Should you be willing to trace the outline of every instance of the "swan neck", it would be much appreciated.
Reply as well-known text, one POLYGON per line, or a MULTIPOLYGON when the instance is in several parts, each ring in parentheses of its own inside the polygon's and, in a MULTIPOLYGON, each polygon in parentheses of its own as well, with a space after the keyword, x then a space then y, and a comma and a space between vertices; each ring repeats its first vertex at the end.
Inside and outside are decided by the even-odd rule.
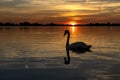
POLYGON ((67 47, 69 45, 70 33, 68 33, 66 45, 67 47))

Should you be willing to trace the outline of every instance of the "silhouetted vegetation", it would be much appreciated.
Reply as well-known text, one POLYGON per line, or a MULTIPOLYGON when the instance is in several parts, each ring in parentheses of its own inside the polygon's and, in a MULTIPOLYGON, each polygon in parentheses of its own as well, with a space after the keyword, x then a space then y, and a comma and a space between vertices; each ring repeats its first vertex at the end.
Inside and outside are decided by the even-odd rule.
POLYGON ((87 26, 120 26, 120 23, 111 23, 107 22, 109 23, 91 23, 85 25, 87 26))
MULTIPOLYGON (((0 26, 72 26, 69 24, 57 24, 53 23, 45 24, 36 23, 22 22, 17 24, 15 23, 8 22, 4 23, 0 22, 0 26)), ((120 23, 111 23, 107 22, 109 23, 96 23, 82 24, 78 24, 75 26, 120 26, 120 23)))

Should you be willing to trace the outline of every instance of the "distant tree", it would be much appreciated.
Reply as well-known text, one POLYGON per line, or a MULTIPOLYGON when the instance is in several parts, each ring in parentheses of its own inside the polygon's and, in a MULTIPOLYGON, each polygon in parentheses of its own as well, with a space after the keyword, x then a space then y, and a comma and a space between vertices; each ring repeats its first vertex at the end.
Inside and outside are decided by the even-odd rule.
POLYGON ((42 24, 37 23, 33 23, 32 26, 41 26, 42 24))
POLYGON ((9 22, 8 22, 3 25, 7 26, 12 26, 13 24, 9 22))
POLYGON ((112 24, 108 22, 107 24, 108 26, 112 24))
POLYGON ((20 26, 28 26, 32 25, 28 22, 22 22, 24 23, 19 23, 20 26))
POLYGON ((51 26, 55 24, 51 22, 49 25, 51 25, 51 26))
POLYGON ((4 23, 0 22, 0 26, 3 26, 3 24, 4 23))

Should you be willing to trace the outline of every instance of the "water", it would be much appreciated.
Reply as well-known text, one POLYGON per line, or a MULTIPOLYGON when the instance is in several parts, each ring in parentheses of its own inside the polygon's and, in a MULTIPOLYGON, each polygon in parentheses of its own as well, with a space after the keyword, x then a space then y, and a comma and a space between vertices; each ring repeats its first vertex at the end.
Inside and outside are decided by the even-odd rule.
MULTIPOLYGON (((81 27, 73 26, 68 27, 58 26, 53 26, 49 27, 45 26, 37 27, 36 28, 32 27, 24 29, 22 29, 18 27, 14 27, 13 29, 0 29, 0 43, 1 41, 0 48, 0 73, 2 75, 0 79, 4 79, 7 80, 6 75, 10 79, 14 80, 15 79, 19 80, 18 79, 17 77, 13 76, 18 72, 20 73, 16 75, 19 77, 20 74, 27 72, 23 75, 28 75, 28 74, 34 77, 34 79, 36 78, 40 79, 49 80, 50 74, 53 78, 52 80, 55 80, 60 77, 60 75, 66 79, 74 80, 74 79, 78 80, 82 79, 83 80, 119 80, 120 72, 120 68, 119 70, 120 64, 120 27, 111 26, 111 27, 85 27, 79 26, 81 27), (79 41, 92 45, 92 49, 91 47, 92 52, 87 52, 82 54, 74 53, 70 51, 70 55, 71 59, 69 65, 64 64, 64 57, 66 56, 65 45, 67 36, 63 37, 64 32, 67 28, 70 32, 71 34, 70 43, 71 43, 79 41), (49 76, 48 78, 43 77, 42 76, 46 74, 49 76), (40 71, 42 70, 46 70, 46 73, 44 73, 40 71), (3 74, 2 73, 2 70, 5 73, 5 72, 8 74, 3 74), (55 71, 59 71, 58 75, 55 71), (53 77, 55 74, 57 77, 53 77), (39 76, 37 76, 33 75, 35 74, 39 76), (20 72, 19 70, 24 71, 20 72), (40 76, 41 73, 43 75, 41 76, 40 76), (13 74, 10 73, 13 72, 13 74), (24 72, 25 69, 26 71, 24 72), (31 71, 34 70, 36 71, 31 71)), ((22 80, 26 79, 33 80, 30 76, 22 76, 22 80)))

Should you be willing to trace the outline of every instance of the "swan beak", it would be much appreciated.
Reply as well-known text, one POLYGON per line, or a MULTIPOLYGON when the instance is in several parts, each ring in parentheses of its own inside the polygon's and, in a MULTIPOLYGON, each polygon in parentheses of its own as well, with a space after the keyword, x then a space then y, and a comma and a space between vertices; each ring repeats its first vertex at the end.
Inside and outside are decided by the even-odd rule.
POLYGON ((63 36, 64 37, 66 34, 63 35, 63 36))
POLYGON ((67 34, 65 33, 64 33, 63 37, 67 34))
POLYGON ((65 30, 64 35, 62 36, 64 36, 70 32, 67 30, 65 30))

